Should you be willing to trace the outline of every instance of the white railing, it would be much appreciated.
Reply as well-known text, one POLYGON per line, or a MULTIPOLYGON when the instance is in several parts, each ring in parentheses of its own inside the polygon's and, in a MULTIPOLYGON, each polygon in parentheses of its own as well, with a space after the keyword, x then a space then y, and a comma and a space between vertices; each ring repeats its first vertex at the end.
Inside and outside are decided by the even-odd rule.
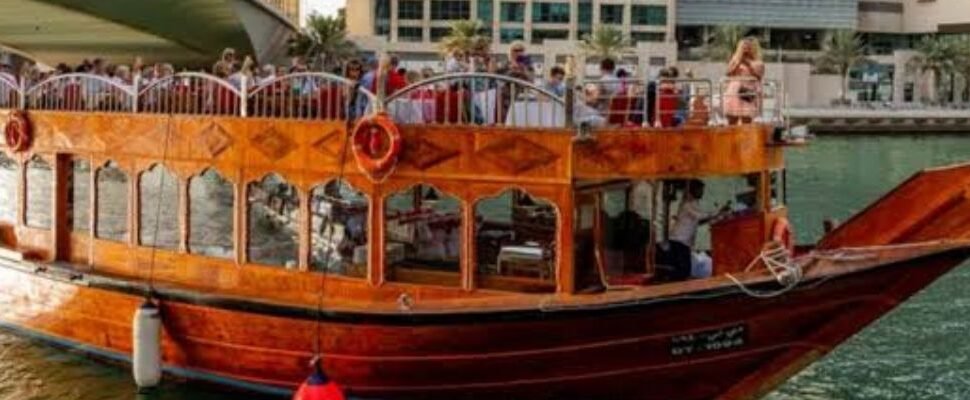
POLYGON ((563 127, 567 125, 565 100, 551 91, 528 82, 506 76, 486 73, 459 73, 438 76, 412 84, 387 97, 386 109, 395 121, 401 124, 431 124, 533 127, 563 127))
POLYGON ((245 116, 245 109, 242 101, 244 88, 238 88, 228 81, 205 73, 183 72, 148 82, 138 93, 138 110, 147 113, 160 113, 210 115, 238 115, 245 116))
POLYGON ((136 92, 133 86, 102 76, 86 74, 72 73, 52 77, 30 87, 25 92, 24 100, 26 108, 44 110, 99 112, 132 112, 135 108, 136 92))
POLYGON ((332 120, 353 119, 364 114, 370 105, 376 101, 374 94, 360 87, 357 83, 336 75, 321 73, 296 73, 261 82, 247 94, 248 116, 295 119, 332 120))
POLYGON ((6 109, 18 108, 23 101, 22 97, 23 95, 23 91, 18 82, 10 80, 0 75, 0 108, 8 108, 6 109))

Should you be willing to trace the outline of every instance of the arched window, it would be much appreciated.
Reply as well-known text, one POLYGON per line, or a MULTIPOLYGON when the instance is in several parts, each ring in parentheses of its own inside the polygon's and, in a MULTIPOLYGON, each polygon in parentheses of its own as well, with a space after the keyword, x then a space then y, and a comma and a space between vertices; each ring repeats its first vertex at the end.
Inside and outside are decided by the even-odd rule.
POLYGON ((462 214, 460 201, 455 197, 447 195, 428 185, 417 185, 407 190, 391 195, 386 199, 385 224, 386 237, 385 254, 387 279, 394 281, 458 286, 460 282, 460 266, 462 214))
POLYGON ((555 290, 555 245, 558 222, 556 211, 551 202, 533 197, 520 189, 511 189, 495 197, 483 199, 477 202, 475 207, 476 229, 476 267, 478 287, 531 292, 550 292, 555 290))
POLYGON ((208 169, 199 175, 192 177, 189 182, 189 252, 212 257, 227 258, 233 258, 234 209, 235 205, 234 188, 232 183, 228 181, 214 169, 208 169))
POLYGON ((128 209, 128 176, 115 162, 109 161, 106 165, 98 170, 96 175, 97 185, 97 206, 96 237, 114 241, 126 242, 128 238, 128 223, 127 219, 128 209))
POLYGON ((91 177, 90 164, 84 160, 72 160, 69 181, 70 188, 69 193, 69 223, 72 231, 80 233, 90 233, 90 209, 91 177))
POLYGON ((26 204, 26 225, 31 227, 43 229, 51 229, 52 211, 53 174, 51 165, 39 156, 35 156, 28 161, 26 169, 27 190, 26 195, 27 199, 26 204))
POLYGON ((140 220, 139 231, 139 242, 142 246, 166 249, 178 249, 179 243, 179 218, 178 181, 177 177, 161 164, 156 164, 141 174, 139 183, 140 203, 139 216, 140 220))
POLYGON ((250 183, 247 188, 248 196, 248 260, 253 263, 298 268, 299 237, 299 197, 296 187, 288 183, 278 174, 271 174, 259 181, 250 183))
POLYGON ((19 166, 18 162, 4 153, 0 151, 0 221, 15 224, 17 219, 17 214, 18 198, 17 194, 20 183, 19 176, 19 166))
POLYGON ((323 185, 318 186, 311 192, 311 267, 315 270, 336 274, 363 278, 367 275, 369 234, 368 219, 370 208, 369 199, 362 193, 345 182, 335 180, 323 185))

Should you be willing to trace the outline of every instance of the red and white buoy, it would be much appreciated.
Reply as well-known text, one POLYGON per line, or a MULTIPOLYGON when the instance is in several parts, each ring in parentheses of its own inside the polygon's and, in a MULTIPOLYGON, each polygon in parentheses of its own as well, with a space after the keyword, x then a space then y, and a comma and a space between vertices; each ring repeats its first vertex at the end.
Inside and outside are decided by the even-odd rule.
POLYGON ((319 357, 314 359, 311 363, 313 370, 309 377, 303 382, 293 396, 293 400, 346 400, 342 390, 337 383, 330 380, 324 372, 322 366, 322 362, 319 357))

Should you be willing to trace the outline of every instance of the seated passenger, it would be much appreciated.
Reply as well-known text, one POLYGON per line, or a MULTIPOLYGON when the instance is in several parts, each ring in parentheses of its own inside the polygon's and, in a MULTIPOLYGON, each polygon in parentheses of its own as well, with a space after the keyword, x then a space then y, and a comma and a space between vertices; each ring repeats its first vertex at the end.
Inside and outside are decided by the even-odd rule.
POLYGON ((564 80, 565 76, 565 72, 563 68, 557 65, 552 67, 548 77, 543 87, 545 89, 551 93, 559 97, 564 97, 566 89, 564 80))
POLYGON ((581 124, 585 123, 595 127, 601 127, 606 125, 606 120, 600 112, 598 108, 600 100, 600 95, 599 88, 596 84, 590 83, 585 86, 583 92, 583 101, 576 103, 574 111, 574 119, 577 124, 581 124))
MULTIPOLYGON (((722 212, 714 213, 706 212, 701 207, 700 202, 704 194, 704 183, 699 180, 689 180, 684 190, 683 197, 670 234, 670 241, 681 244, 691 251, 691 260, 690 271, 676 271, 674 278, 704 278, 712 276, 712 259, 706 254, 694 251, 698 226, 712 222, 720 216, 722 212)), ((682 268, 684 266, 674 266, 682 268)))

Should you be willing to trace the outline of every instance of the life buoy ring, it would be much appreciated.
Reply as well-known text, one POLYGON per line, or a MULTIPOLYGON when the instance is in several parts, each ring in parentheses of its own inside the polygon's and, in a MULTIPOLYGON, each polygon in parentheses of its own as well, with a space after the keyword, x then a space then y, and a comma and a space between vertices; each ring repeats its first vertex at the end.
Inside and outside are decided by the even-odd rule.
POLYGON ((772 241, 780 243, 792 254, 794 253, 794 243, 792 227, 789 221, 786 217, 779 217, 774 222, 772 228, 772 241))
POLYGON ((6 143, 9 149, 14 152, 21 152, 28 149, 32 140, 32 136, 31 127, 25 111, 19 110, 15 110, 10 112, 7 122, 4 129, 4 134, 6 143))
POLYGON ((385 114, 376 114, 376 115, 364 118, 355 126, 352 137, 354 154, 359 168, 373 178, 381 177, 387 174, 396 163, 403 146, 403 140, 396 126, 391 118, 385 114))

